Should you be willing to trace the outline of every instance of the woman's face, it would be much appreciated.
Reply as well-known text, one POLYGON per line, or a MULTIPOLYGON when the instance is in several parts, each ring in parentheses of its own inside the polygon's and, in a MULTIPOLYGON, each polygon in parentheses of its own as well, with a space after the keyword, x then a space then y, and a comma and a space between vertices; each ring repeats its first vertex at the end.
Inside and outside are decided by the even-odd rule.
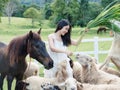
POLYGON ((65 26, 60 30, 62 36, 64 36, 68 31, 70 27, 69 25, 65 26))

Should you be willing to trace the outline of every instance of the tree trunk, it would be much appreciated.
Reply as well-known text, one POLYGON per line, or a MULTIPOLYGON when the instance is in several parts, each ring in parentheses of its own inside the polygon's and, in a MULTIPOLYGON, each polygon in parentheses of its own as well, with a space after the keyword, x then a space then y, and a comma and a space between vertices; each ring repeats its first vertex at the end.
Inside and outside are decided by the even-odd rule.
POLYGON ((0 24, 1 22, 1 16, 0 18, 0 24))
POLYGON ((34 27, 34 19, 32 17, 32 27, 34 27))
POLYGON ((11 18, 12 17, 8 16, 8 23, 10 26, 11 22, 11 18))

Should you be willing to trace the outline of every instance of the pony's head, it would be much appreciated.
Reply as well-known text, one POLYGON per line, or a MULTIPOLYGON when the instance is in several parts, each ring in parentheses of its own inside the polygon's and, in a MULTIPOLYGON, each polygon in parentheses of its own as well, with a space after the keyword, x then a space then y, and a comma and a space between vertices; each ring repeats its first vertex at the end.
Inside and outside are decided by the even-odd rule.
POLYGON ((45 42, 43 42, 40 36, 41 29, 36 33, 35 33, 31 31, 29 32, 28 36, 27 49, 28 53, 30 56, 31 57, 35 59, 42 64, 43 64, 46 69, 49 69, 53 67, 53 61, 50 57, 46 49, 46 47, 45 42))
POLYGON ((8 56, 10 59, 10 64, 12 65, 16 62, 24 61, 27 54, 34 59, 35 59, 42 64, 43 64, 46 69, 49 69, 53 67, 53 61, 50 57, 46 49, 45 43, 43 42, 40 36, 41 28, 37 33, 30 31, 29 32, 29 33, 23 36, 15 38, 9 43, 8 48, 8 56))

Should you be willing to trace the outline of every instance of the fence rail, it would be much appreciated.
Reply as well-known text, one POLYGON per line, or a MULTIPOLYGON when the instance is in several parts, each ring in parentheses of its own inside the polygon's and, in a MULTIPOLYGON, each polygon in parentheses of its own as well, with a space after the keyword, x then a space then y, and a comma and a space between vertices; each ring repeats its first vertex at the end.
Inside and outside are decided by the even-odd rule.
MULTIPOLYGON (((114 38, 101 38, 95 37, 92 39, 84 39, 80 42, 88 43, 86 42, 93 42, 94 44, 93 43, 94 47, 93 45, 94 49, 95 50, 89 51, 75 52, 74 53, 74 54, 81 53, 89 54, 93 54, 97 61, 98 63, 99 61, 99 54, 107 54, 109 51, 108 50, 102 51, 99 50, 99 42, 110 41, 114 40, 112 39, 114 38)), ((40 64, 40 67, 42 67, 44 66, 40 64)), ((47 44, 48 44, 48 42, 44 42, 47 44)), ((38 63, 36 60, 34 61, 37 63, 38 63)))
MULTIPOLYGON (((99 58, 99 54, 106 54, 110 51, 100 51, 99 48, 99 42, 108 41, 112 41, 114 39, 112 38, 101 38, 95 37, 92 39, 83 39, 82 42, 93 42, 94 44, 94 50, 92 51, 85 51, 81 53, 92 54, 94 54, 94 56, 97 60, 98 62, 99 58)), ((74 52, 74 54, 80 53, 78 52, 74 52)))

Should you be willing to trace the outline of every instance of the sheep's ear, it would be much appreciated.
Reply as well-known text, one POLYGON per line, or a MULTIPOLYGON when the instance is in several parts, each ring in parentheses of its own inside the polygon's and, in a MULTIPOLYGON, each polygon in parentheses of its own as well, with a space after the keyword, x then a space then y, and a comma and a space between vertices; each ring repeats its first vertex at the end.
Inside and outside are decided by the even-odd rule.
POLYGON ((58 87, 60 86, 55 85, 54 88, 57 90, 62 90, 58 87))
POLYGON ((81 90, 83 87, 83 85, 79 82, 77 82, 77 90, 81 90))
POLYGON ((27 87, 28 85, 30 84, 25 82, 24 82, 27 87))
POLYGON ((92 59, 97 65, 97 59, 94 57, 92 57, 92 59))
POLYGON ((41 88, 45 87, 43 86, 45 85, 41 85, 41 88))

